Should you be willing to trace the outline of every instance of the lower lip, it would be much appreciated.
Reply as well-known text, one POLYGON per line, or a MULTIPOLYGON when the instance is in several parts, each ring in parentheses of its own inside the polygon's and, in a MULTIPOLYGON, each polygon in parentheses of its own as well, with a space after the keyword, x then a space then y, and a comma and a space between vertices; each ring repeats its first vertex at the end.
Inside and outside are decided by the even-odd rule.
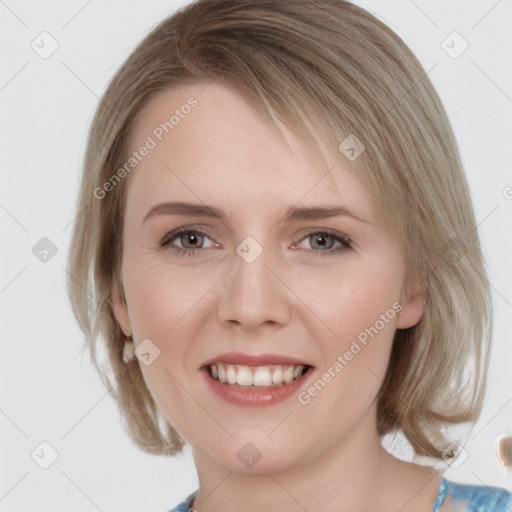
POLYGON ((313 372, 313 368, 310 368, 308 372, 290 383, 276 386, 262 387, 246 387, 235 384, 225 384, 216 379, 212 378, 206 370, 200 370, 210 390, 228 402, 235 405, 247 407, 266 407, 283 401, 287 399, 299 390, 305 383, 313 372))

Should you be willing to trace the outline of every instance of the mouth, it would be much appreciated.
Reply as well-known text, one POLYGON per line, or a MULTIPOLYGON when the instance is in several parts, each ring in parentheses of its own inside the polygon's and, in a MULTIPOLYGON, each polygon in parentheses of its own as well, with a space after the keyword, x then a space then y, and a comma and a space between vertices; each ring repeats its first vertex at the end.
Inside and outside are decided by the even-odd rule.
POLYGON ((283 355, 266 353, 252 354, 237 352, 230 352, 218 355, 214 358, 204 362, 199 369, 208 390, 222 400, 238 407, 266 407, 291 399, 314 375, 314 366, 308 364, 303 360, 283 355))
POLYGON ((313 367, 309 365, 301 364, 292 365, 290 364, 279 364, 252 366, 237 364, 217 363, 202 366, 201 370, 207 373, 210 378, 228 386, 237 386, 247 388, 270 388, 288 385, 306 375, 313 367))

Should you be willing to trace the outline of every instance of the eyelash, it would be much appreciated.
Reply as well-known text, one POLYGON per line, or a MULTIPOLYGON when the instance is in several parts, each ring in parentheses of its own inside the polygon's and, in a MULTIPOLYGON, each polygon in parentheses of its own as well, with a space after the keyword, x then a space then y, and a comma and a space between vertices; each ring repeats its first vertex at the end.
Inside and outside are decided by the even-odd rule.
MULTIPOLYGON (((183 227, 168 233, 163 237, 160 243, 160 247, 163 248, 167 247, 171 251, 183 256, 190 257, 194 256, 199 251, 201 251, 205 249, 181 249, 170 244, 174 239, 184 234, 191 234, 209 237, 207 234, 200 230, 192 229, 189 227, 183 227)), ((313 235, 317 234, 328 235, 336 241, 340 242, 343 245, 337 249, 317 250, 312 250, 317 256, 322 257, 335 256, 352 249, 351 241, 347 236, 333 230, 327 229, 312 231, 303 236, 301 241, 313 235)))

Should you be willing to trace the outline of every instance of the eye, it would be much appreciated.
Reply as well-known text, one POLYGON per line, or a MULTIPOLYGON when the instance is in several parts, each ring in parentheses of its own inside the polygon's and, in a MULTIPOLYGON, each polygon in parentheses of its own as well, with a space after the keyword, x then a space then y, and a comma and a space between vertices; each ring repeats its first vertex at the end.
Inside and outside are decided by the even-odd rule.
POLYGON ((305 241, 309 241, 315 255, 320 257, 337 255, 346 251, 352 249, 351 240, 344 234, 331 230, 319 230, 308 233, 302 240, 305 241), (334 248, 337 242, 339 244, 337 248, 334 248))
POLYGON ((211 239, 208 235, 199 230, 195 230, 190 228, 179 228, 166 234, 162 239, 159 246, 163 248, 165 247, 174 252, 181 255, 194 256, 199 249, 201 250, 219 246, 219 244, 214 243, 208 247, 204 247, 204 239, 206 238, 211 239), (178 247, 172 243, 176 240, 182 247, 178 247))
MULTIPOLYGON (((165 248, 179 255, 193 256, 202 251, 216 247, 220 247, 220 244, 214 242, 207 246, 204 245, 204 239, 212 240, 209 236, 201 230, 188 227, 182 227, 167 233, 160 242, 160 247, 165 248), (174 244, 179 242, 179 246, 174 244)), ((346 235, 332 230, 324 229, 310 232, 302 238, 301 243, 306 240, 311 244, 313 255, 322 257, 326 256, 337 255, 346 251, 352 249, 351 240, 346 235), (339 247, 335 247, 337 243, 339 247)), ((297 248, 300 243, 291 247, 297 248)))

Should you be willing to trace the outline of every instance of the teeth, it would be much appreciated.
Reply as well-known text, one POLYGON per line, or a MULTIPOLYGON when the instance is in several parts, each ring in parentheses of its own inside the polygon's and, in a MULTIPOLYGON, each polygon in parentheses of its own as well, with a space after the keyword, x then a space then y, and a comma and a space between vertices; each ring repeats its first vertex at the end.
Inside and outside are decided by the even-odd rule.
POLYGON ((249 386, 253 385, 253 377, 252 373, 249 368, 245 367, 240 367, 237 374, 236 375, 236 382, 240 385, 245 386, 249 386))
POLYGON ((277 385, 279 385, 283 383, 283 372, 282 367, 277 367, 274 372, 272 378, 273 383, 277 385))
POLYGON ((254 374, 253 381, 253 385, 258 386, 270 386, 272 383, 272 376, 269 367, 257 367, 257 368, 254 374))
POLYGON ((218 364, 209 366, 211 376, 215 379, 226 384, 235 384, 247 387, 262 387, 275 386, 289 383, 303 374, 306 367, 303 365, 292 366, 286 365, 276 365, 252 367, 240 365, 218 364))
POLYGON ((225 368, 224 370, 224 365, 217 365, 218 376, 218 380, 219 380, 222 382, 227 382, 225 368))
POLYGON ((292 381, 293 379, 294 366, 290 366, 286 368, 283 378, 285 383, 288 383, 292 381))
POLYGON ((237 381, 237 373, 235 367, 231 365, 228 365, 226 369, 226 374, 227 382, 230 384, 235 384, 237 381))

